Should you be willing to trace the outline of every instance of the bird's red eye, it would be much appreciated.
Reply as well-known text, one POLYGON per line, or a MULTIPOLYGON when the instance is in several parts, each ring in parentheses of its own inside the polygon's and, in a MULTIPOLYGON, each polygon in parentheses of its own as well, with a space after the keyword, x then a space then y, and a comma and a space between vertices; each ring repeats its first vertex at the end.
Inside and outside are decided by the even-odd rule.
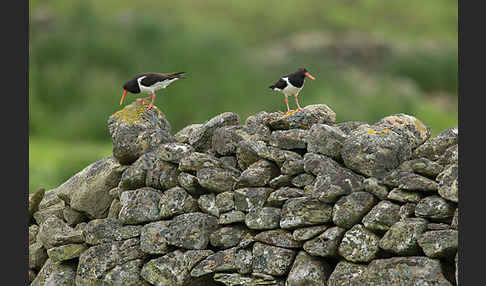
POLYGON ((301 72, 302 71, 306 70, 304 68, 300 68, 301 72))

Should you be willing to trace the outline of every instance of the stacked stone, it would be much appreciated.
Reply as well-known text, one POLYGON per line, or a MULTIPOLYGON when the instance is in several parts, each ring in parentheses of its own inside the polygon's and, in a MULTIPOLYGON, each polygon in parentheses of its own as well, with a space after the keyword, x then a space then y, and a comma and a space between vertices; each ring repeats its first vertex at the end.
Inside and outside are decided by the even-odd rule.
POLYGON ((41 190, 30 198, 29 210, 32 217, 29 229, 29 275, 32 285, 363 285, 457 285, 458 169, 458 128, 450 128, 431 139, 428 127, 412 116, 399 114, 389 116, 372 125, 360 122, 335 123, 336 114, 326 105, 309 105, 303 111, 290 114, 260 112, 250 116, 242 126, 238 114, 225 112, 204 123, 189 125, 172 137, 169 123, 158 109, 146 110, 136 102, 109 117, 109 128, 113 143, 113 155, 93 163, 57 188, 46 192, 41 190))

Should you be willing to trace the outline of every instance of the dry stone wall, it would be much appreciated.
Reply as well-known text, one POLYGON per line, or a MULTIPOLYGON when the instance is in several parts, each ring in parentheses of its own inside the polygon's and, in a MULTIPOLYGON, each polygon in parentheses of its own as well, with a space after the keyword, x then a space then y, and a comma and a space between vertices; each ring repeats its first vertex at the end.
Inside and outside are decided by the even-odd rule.
POLYGON ((191 124, 172 136, 169 123, 158 109, 147 110, 136 102, 110 116, 108 124, 113 143, 113 155, 92 163, 54 190, 40 190, 29 198, 29 277, 32 285, 256 285, 457 285, 458 241, 458 130, 454 126, 431 138, 429 128, 416 117, 395 113, 373 124, 359 122, 336 122, 336 114, 325 104, 312 105, 292 114, 260 112, 251 116, 242 124, 237 113, 225 112, 201 124, 191 124))

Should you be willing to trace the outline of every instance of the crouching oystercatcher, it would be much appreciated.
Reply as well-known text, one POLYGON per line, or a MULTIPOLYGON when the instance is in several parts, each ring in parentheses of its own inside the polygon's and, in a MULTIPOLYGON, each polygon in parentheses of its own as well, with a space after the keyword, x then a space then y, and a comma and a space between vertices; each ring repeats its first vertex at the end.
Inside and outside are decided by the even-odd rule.
POLYGON ((126 82, 123 86, 124 92, 121 99, 120 104, 121 105, 127 92, 130 92, 134 94, 137 94, 142 92, 151 94, 149 97, 137 99, 137 102, 144 102, 150 98, 152 99, 151 103, 145 107, 148 109, 152 108, 154 105, 155 95, 155 91, 166 87, 173 82, 184 77, 185 72, 166 73, 162 74, 162 73, 149 72, 136 75, 134 78, 126 82))
POLYGON ((305 76, 315 81, 315 78, 311 75, 309 73, 305 68, 300 68, 299 70, 293 73, 286 75, 282 77, 274 84, 269 87, 273 90, 282 92, 285 96, 285 101, 287 108, 287 113, 291 112, 288 101, 288 96, 294 96, 296 104, 299 111, 304 109, 299 105, 298 101, 298 97, 299 93, 302 89, 304 84, 305 76))

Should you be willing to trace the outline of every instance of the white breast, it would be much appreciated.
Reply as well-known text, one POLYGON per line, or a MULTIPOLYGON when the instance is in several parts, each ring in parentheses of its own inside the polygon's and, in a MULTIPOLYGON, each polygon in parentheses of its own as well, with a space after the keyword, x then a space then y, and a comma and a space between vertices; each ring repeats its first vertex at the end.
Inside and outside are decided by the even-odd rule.
POLYGON ((283 80, 287 82, 287 86, 282 90, 283 93, 288 96, 293 96, 298 94, 302 88, 302 87, 300 88, 293 86, 288 79, 288 77, 284 77, 283 80))

